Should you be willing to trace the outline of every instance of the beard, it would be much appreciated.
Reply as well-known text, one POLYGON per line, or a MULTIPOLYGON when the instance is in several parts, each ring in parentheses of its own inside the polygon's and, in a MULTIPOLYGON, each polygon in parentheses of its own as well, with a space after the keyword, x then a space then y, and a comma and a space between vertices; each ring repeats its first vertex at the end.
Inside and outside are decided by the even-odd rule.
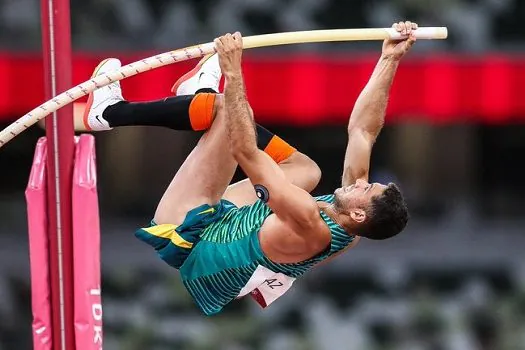
POLYGON ((337 194, 334 194, 334 200, 333 204, 335 209, 339 212, 343 212, 344 210, 344 205, 341 196, 337 194))

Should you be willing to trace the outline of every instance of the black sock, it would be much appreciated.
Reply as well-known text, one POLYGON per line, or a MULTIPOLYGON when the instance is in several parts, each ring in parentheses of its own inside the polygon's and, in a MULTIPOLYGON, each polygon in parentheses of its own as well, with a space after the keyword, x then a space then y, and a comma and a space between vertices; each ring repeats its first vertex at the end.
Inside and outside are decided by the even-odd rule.
POLYGON ((165 127, 176 130, 192 130, 189 114, 189 107, 195 95, 188 95, 186 96, 178 96, 166 98, 165 99, 151 102, 131 102, 123 101, 109 107, 103 112, 103 118, 108 122, 110 127, 133 126, 154 126, 165 127))
POLYGON ((257 124, 256 126, 257 134, 257 142, 258 148, 266 153, 278 164, 286 160, 293 154, 297 151, 296 149, 278 136, 261 126, 257 124))
MULTIPOLYGON (((194 95, 188 95, 184 96, 177 96, 151 102, 131 102, 123 101, 108 107, 103 114, 104 119, 108 122, 110 127, 135 126, 153 126, 166 127, 175 130, 193 130, 191 124, 189 116, 189 107, 193 99, 194 95)), ((264 150, 269 145, 275 134, 258 124, 256 125, 257 135, 257 144, 259 149, 264 150)), ((201 89, 196 93, 213 93, 214 89, 201 89)))
POLYGON ((258 147, 260 150, 264 150, 268 145, 272 139, 272 138, 276 135, 271 132, 260 125, 256 123, 257 139, 257 143, 258 147))

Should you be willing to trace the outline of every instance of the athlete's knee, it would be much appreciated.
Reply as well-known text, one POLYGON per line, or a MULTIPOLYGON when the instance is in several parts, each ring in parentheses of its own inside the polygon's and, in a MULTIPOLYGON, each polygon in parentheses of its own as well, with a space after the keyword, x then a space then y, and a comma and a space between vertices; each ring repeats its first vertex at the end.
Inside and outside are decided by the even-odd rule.
POLYGON ((301 180, 304 181, 304 189, 310 191, 314 189, 319 184, 322 174, 321 170, 317 163, 305 154, 298 151, 296 151, 283 163, 292 164, 300 170, 300 174, 305 177, 301 180))
POLYGON ((219 114, 224 112, 225 111, 224 100, 224 96, 221 94, 216 94, 215 96, 213 108, 213 116, 214 120, 219 114))
MULTIPOLYGON (((225 108, 224 95, 222 94, 216 94, 215 96, 213 108, 213 115, 214 119, 218 117, 220 114, 225 112, 225 108)), ((254 114, 253 110, 248 104, 248 109, 253 119, 254 114)))
POLYGON ((302 161, 304 164, 305 169, 309 177, 312 184, 312 189, 317 186, 317 185, 320 181, 322 174, 321 168, 320 168, 316 162, 306 155, 302 153, 298 152, 296 152, 297 156, 302 158, 302 161))

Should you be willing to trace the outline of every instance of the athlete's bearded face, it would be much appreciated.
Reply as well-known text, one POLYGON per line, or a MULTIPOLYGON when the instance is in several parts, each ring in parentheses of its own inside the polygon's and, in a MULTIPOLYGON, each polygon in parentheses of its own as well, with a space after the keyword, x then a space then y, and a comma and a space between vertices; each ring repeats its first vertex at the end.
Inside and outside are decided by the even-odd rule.
POLYGON ((348 215, 355 221, 359 223, 364 222, 366 219, 367 212, 373 198, 382 194, 387 187, 388 186, 377 183, 371 184, 363 180, 357 180, 355 184, 337 189, 334 193, 335 197, 334 201, 334 205, 337 211, 348 215))

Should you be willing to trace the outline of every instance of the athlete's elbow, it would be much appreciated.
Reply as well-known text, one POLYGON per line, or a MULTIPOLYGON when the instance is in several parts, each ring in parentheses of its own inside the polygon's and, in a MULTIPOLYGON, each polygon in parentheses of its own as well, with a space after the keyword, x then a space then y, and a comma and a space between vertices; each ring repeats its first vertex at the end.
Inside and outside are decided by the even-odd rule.
POLYGON ((378 136, 383 126, 383 122, 369 124, 351 123, 349 124, 347 130, 349 137, 353 135, 359 134, 366 139, 373 142, 378 136))
POLYGON ((351 121, 347 127, 347 132, 349 136, 351 136, 357 134, 357 133, 362 134, 367 132, 365 126, 358 123, 353 123, 351 121))

